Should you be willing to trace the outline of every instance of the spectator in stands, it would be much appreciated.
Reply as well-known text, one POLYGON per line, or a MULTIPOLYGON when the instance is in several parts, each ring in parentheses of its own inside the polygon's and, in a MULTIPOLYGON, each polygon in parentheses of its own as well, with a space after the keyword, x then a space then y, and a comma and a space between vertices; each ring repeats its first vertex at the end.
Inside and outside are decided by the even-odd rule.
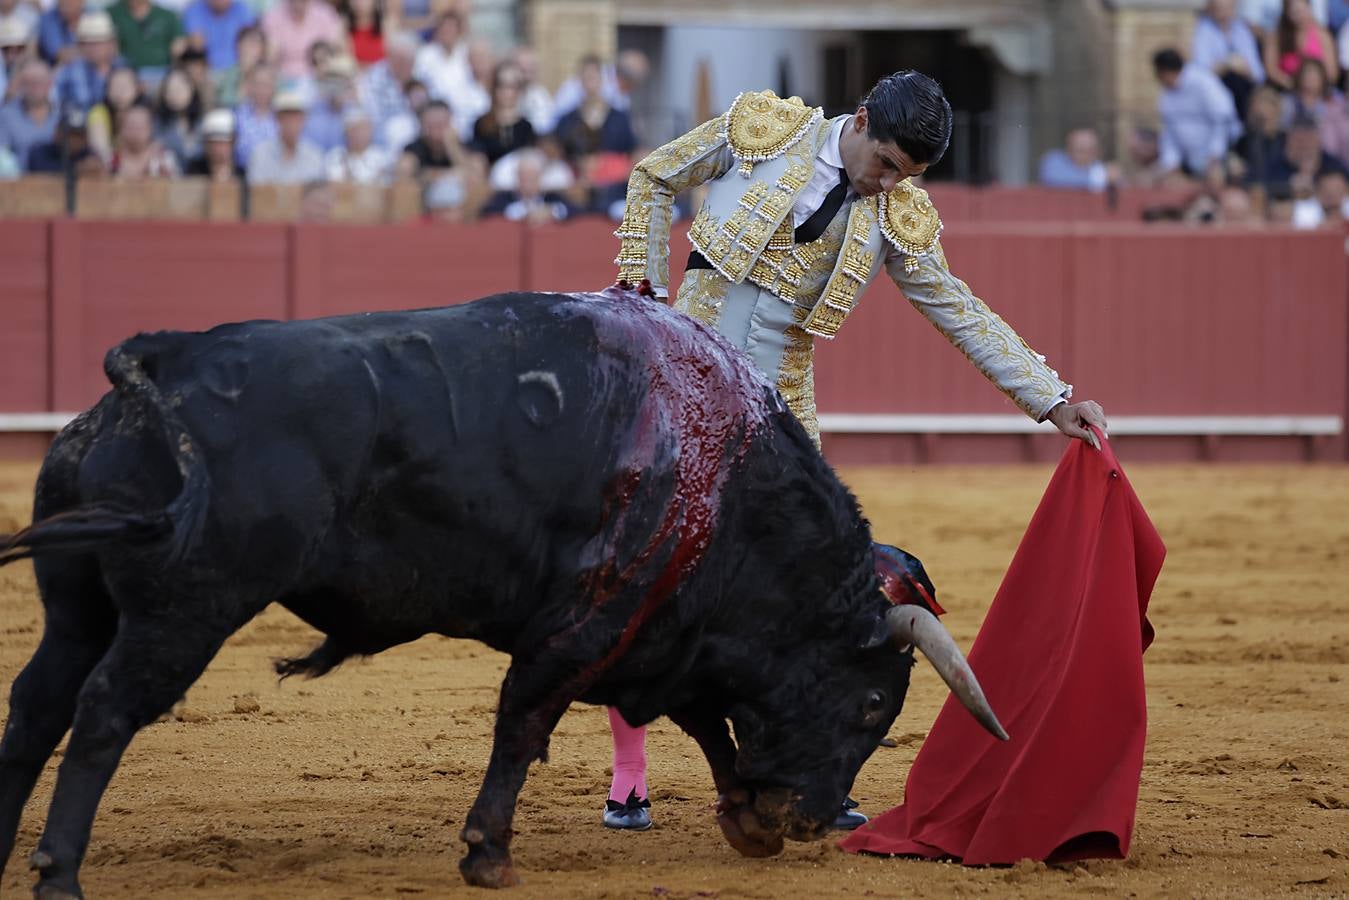
POLYGON ((304 135, 307 140, 325 154, 344 145, 344 118, 347 111, 354 106, 356 98, 354 80, 357 70, 356 62, 349 56, 339 55, 330 59, 322 71, 316 87, 317 100, 309 106, 304 135))
POLYGON ((1244 176, 1247 184, 1268 186, 1273 178, 1274 169, 1283 152, 1283 134, 1280 128, 1280 96, 1273 87, 1266 85, 1257 89, 1252 95, 1244 132, 1234 146, 1235 166, 1244 176))
POLYGON ((241 98, 244 74, 265 61, 267 56, 266 37, 258 25, 250 25, 240 30, 235 41, 235 64, 218 73, 216 81, 215 101, 218 105, 232 107, 238 104, 241 98))
POLYGON ((428 220, 447 222, 462 222, 470 218, 467 207, 468 203, 467 193, 461 180, 452 174, 437 178, 426 183, 423 193, 423 201, 428 220))
POLYGON ((216 100, 214 76, 208 66, 205 52, 189 45, 179 56, 176 64, 187 76, 200 97, 205 110, 220 105, 216 100))
POLYGON ((26 55, 29 45, 29 40, 21 25, 16 22, 0 22, 0 85, 0 103, 7 102, 10 98, 10 89, 18 62, 26 55))
POLYGON ((1214 73, 1193 63, 1187 64, 1175 49, 1163 49, 1153 59, 1154 71, 1162 87, 1158 100, 1158 109, 1162 125, 1159 148, 1159 166, 1163 172, 1182 171, 1191 176, 1199 176, 1206 172, 1210 163, 1224 158, 1231 143, 1239 133, 1239 123, 1232 98, 1214 73))
POLYGON ((109 170, 118 179, 174 178, 179 174, 179 168, 173 153, 153 139, 153 119, 150 109, 143 105, 135 105, 122 112, 114 151, 109 170))
POLYGON ((441 175, 463 161, 463 149, 453 126, 452 115, 447 104, 439 100, 432 100, 423 107, 419 116, 420 131, 418 137, 406 146, 399 163, 399 175, 422 178, 441 175))
POLYGON ((61 65, 78 57, 76 35, 78 24, 85 10, 85 0, 55 0, 54 6, 41 15, 38 25, 38 47, 41 57, 51 65, 61 65))
POLYGON ((14 26, 23 37, 23 43, 28 44, 36 35, 37 24, 40 16, 37 7, 21 0, 0 0, 0 31, 7 26, 14 26))
POLYGON ((369 66, 382 60, 385 54, 383 31, 384 16, 382 8, 382 0, 340 0, 336 8, 346 23, 353 55, 358 64, 363 67, 369 66))
POLYGON ((1328 172, 1335 172, 1349 177, 1349 170, 1344 161, 1325 152, 1321 145, 1319 125, 1315 120, 1304 116, 1294 120, 1287 132, 1283 145, 1283 153, 1275 164, 1270 180, 1270 191, 1276 195, 1296 194, 1300 186, 1309 194, 1317 179, 1328 172))
POLYGON ((9 70, 22 51, 26 50, 38 32, 38 6, 19 0, 0 0, 0 50, 8 50, 12 52, 5 55, 4 67, 0 67, 0 99, 3 99, 8 80, 9 70))
POLYGON ((1349 220, 1349 181, 1343 173, 1335 171, 1327 171, 1317 179, 1315 199, 1321 210, 1324 222, 1341 225, 1349 220))
POLYGON ((180 170, 192 159, 200 155, 202 142, 201 125, 205 109, 201 97, 183 69, 175 66, 160 83, 155 108, 155 119, 154 124, 156 140, 174 154, 180 170))
POLYGON ((106 163, 111 160, 117 136, 117 131, 124 111, 134 105, 146 102, 134 71, 125 66, 117 66, 108 75, 102 100, 89 111, 88 130, 91 145, 106 163))
POLYGON ((474 123, 491 107, 490 87, 497 60, 495 52, 487 40, 478 39, 469 41, 466 58, 470 77, 462 96, 456 100, 449 101, 454 112, 456 128, 465 140, 471 139, 474 123))
POLYGON ((344 48, 346 44, 345 28, 340 17, 325 0, 280 0, 262 18, 262 27, 266 35, 272 62, 278 66, 281 77, 288 80, 313 78, 309 52, 311 45, 321 41, 337 48, 344 48))
POLYGON ((1240 118, 1245 118, 1251 91, 1266 79, 1259 44, 1249 25, 1236 15, 1236 0, 1209 0, 1206 12, 1196 23, 1191 58, 1194 64, 1208 68, 1216 74, 1231 94, 1240 118))
MULTIPOLYGON (((468 43, 464 36, 463 19, 457 11, 449 11, 439 18, 432 34, 432 39, 418 50, 414 67, 414 76, 426 85, 431 96, 444 102, 454 109, 470 100, 475 88, 468 60, 468 43)), ((473 120, 469 120, 466 127, 471 127, 473 120)))
POLYGON ((268 64, 259 64, 248 72, 244 86, 245 96, 235 109, 236 119, 236 158, 242 164, 246 166, 254 148, 277 138, 277 122, 272 108, 276 93, 276 73, 268 64))
POLYGON ((631 166, 631 154, 636 150, 637 142, 627 114, 612 107, 604 97, 602 67, 598 58, 591 56, 583 59, 580 65, 580 76, 584 97, 579 107, 563 116, 557 123, 555 134, 568 158, 590 187, 590 204, 592 209, 603 210, 624 197, 631 166))
POLYGON ((206 177, 214 181, 227 182, 245 179, 245 169, 236 161, 234 144, 235 134, 235 116, 229 109, 215 109, 206 114, 202 123, 202 153, 187 164, 185 171, 186 175, 206 177))
POLYGON ((248 180, 252 183, 302 184, 324 178, 324 161, 322 151, 303 138, 306 114, 303 98, 291 90, 277 93, 274 103, 277 127, 277 138, 261 144, 252 151, 247 167, 248 180))
POLYGON ((16 87, 14 99, 0 107, 0 145, 7 146, 21 164, 26 163, 30 148, 36 144, 51 141, 55 133, 59 117, 57 107, 51 102, 52 78, 50 67, 40 59, 28 57, 19 66, 15 76, 16 87))
POLYGON ((413 79, 415 60, 420 44, 414 34, 398 33, 389 36, 385 43, 386 57, 370 66, 360 76, 358 90, 362 103, 371 114, 377 143, 386 148, 401 148, 414 139, 416 130, 416 115, 407 97, 406 87, 413 79))
POLYGON ((1303 61, 1310 59, 1322 62, 1332 83, 1338 83, 1340 74, 1336 56, 1336 46, 1327 28, 1317 20, 1308 0, 1285 0, 1273 39, 1265 42, 1265 66, 1270 80, 1277 86, 1286 90, 1292 88, 1295 76, 1303 61))
POLYGON ((59 67, 55 77, 55 85, 58 106, 63 110, 73 108, 87 112, 104 96, 107 79, 117 61, 116 38, 111 19, 107 13, 99 11, 84 14, 77 28, 77 38, 81 56, 59 67))
POLYGON ((107 8, 117 35, 117 44, 122 59, 137 72, 142 81, 157 82, 186 45, 181 22, 177 14, 149 0, 118 0, 107 8))
MULTIPOLYGON (((601 65, 601 93, 610 106, 626 112, 630 109, 633 93, 648 79, 650 66, 645 54, 632 49, 619 52, 617 63, 610 65, 601 65)), ((586 95, 583 73, 579 73, 560 85, 555 98, 554 113, 558 119, 580 106, 586 95)))
POLYGON ((251 9, 241 0, 192 0, 185 9, 183 15, 183 27, 187 35, 189 46, 205 52, 207 64, 212 71, 222 73, 234 67, 238 61, 237 50, 239 34, 245 29, 255 24, 255 18, 251 9))
POLYGON ((527 46, 521 45, 515 47, 510 53, 509 60, 514 63, 521 74, 522 82, 520 102, 522 112, 529 121, 538 136, 552 132, 554 120, 553 99, 549 91, 538 82, 538 65, 537 56, 533 49, 527 46))
POLYGON ((492 79, 492 104, 488 111, 475 122, 471 146, 474 151, 485 155, 489 164, 493 164, 510 152, 535 145, 536 135, 530 122, 523 114, 520 103, 520 93, 523 86, 523 75, 514 63, 504 62, 497 66, 492 79))
POLYGON ((298 221, 313 223, 331 222, 336 198, 330 184, 319 177, 306 182, 302 185, 298 221))
POLYGON ((1117 179, 1117 174, 1101 160, 1100 139, 1093 128, 1078 128, 1068 133, 1065 142, 1065 148, 1048 151, 1041 159, 1039 174, 1039 183, 1051 187, 1084 190, 1100 192, 1117 179))
POLYGON ((1285 127, 1301 115, 1318 121, 1321 131, 1322 146, 1330 155, 1349 160, 1349 106, 1344 99, 1327 81, 1324 66, 1317 60, 1305 60, 1300 68, 1295 83, 1294 91, 1283 96, 1281 124, 1285 127))
POLYGON ((348 110, 344 118, 345 132, 345 144, 329 151, 326 158, 326 174, 329 181, 371 185, 386 184, 392 173, 394 160, 392 155, 374 143, 372 122, 368 114, 357 106, 348 110))
POLYGON ((527 148, 514 153, 514 188, 509 191, 499 191, 484 209, 484 214, 499 214, 511 221, 524 221, 534 225, 565 221, 571 212, 565 200, 560 194, 544 191, 543 177, 548 161, 543 152, 535 148, 527 148))
POLYGON ((37 144, 30 148, 27 163, 27 170, 31 173, 59 174, 70 170, 80 177, 99 175, 105 170, 102 160, 90 145, 88 139, 86 114, 77 108, 65 111, 52 141, 37 144))
POLYGON ((14 180, 20 177, 23 173, 22 168, 12 152, 6 147, 0 145, 0 180, 14 180))

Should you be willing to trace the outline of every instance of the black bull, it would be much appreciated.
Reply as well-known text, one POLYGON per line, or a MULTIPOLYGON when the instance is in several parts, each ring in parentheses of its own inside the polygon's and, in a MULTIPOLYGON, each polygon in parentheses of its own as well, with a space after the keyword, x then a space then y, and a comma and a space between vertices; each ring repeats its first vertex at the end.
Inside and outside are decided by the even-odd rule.
MULTIPOLYGON (((42 896, 79 895, 78 874, 98 802, 130 739, 184 694, 229 636, 275 601, 327 636, 309 656, 277 662, 278 673, 322 675, 352 655, 369 655, 429 633, 479 640, 513 657, 501 690, 491 761, 464 830, 464 878, 487 887, 514 883, 509 847, 515 802, 531 761, 546 757, 549 734, 572 700, 616 706, 634 724, 666 714, 698 742, 713 769, 722 831, 742 854, 776 854, 785 838, 818 838, 901 707, 909 681, 917 606, 891 607, 878 588, 868 528, 859 509, 770 386, 739 353, 693 320, 632 294, 612 290, 600 295, 504 295, 457 307, 289 323, 257 322, 134 337, 109 352, 104 367, 114 388, 56 437, 37 480, 33 526, 0 542, 0 565, 31 555, 47 618, 40 646, 14 684, 0 754, 0 867, 12 851, 20 813, 53 747, 72 729, 44 831, 33 859, 42 896)), ((958 666, 946 676, 978 694, 972 678, 958 666)))

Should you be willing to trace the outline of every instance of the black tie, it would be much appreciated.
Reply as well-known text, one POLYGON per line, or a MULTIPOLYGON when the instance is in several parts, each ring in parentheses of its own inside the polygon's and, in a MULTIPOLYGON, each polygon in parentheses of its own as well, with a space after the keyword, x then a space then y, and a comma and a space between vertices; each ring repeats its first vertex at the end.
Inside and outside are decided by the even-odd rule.
POLYGON ((825 198, 820 206, 808 219, 795 229, 793 241, 799 245, 817 240, 836 216, 843 204, 849 185, 845 170, 839 169, 839 184, 834 187, 825 198))

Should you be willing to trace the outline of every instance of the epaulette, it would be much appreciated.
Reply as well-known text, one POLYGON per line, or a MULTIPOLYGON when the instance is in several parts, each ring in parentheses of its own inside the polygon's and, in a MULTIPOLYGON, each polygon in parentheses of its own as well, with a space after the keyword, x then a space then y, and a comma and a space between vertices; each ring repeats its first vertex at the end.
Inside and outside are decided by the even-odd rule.
POLYGON ((930 253, 936 246, 942 230, 942 223, 938 213, 924 189, 915 186, 907 178, 888 192, 880 196, 879 223, 882 234, 895 248, 906 254, 905 265, 906 272, 912 272, 919 266, 919 258, 930 253))
POLYGON ((804 137, 823 117, 822 108, 806 106, 799 97, 779 98, 770 90, 756 92, 745 92, 738 95, 725 115, 725 136, 734 155, 740 162, 739 173, 746 178, 751 176, 754 163, 776 158, 804 137))

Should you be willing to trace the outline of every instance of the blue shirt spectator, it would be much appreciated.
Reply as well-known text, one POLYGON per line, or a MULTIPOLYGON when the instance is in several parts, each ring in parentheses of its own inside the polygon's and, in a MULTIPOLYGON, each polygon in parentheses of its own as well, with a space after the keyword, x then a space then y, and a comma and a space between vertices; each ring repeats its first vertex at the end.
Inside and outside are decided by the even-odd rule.
POLYGON ((84 0, 56 0, 55 6, 41 15, 38 25, 38 47, 41 57, 51 65, 57 65, 73 59, 77 52, 76 30, 84 9, 84 0))
POLYGON ((81 57, 58 68, 55 79, 57 103, 62 110, 75 109, 86 112, 103 98, 107 77, 117 63, 115 35, 110 17, 104 11, 85 13, 76 29, 81 57))
POLYGON ((1193 63, 1208 69, 1221 77, 1228 71, 1236 71, 1256 84, 1264 83, 1266 77, 1258 42, 1249 25, 1235 14, 1234 0, 1214 0, 1210 7, 1210 13, 1199 18, 1195 28, 1191 57, 1193 63), (1245 72, 1239 72, 1244 64, 1245 72))
POLYGON ((17 88, 17 94, 14 99, 0 107, 0 144, 9 148, 21 165, 26 163, 31 146, 53 140, 59 117, 56 106, 51 102, 52 76, 47 64, 35 58, 28 58, 13 75, 17 88))
POLYGON ((1183 170, 1201 177, 1212 163, 1223 161, 1228 148, 1241 131, 1233 97, 1214 73, 1193 63, 1186 64, 1175 49, 1165 49, 1154 55, 1154 69, 1162 88, 1157 102, 1162 128, 1159 144, 1159 164, 1162 171, 1183 170))
POLYGON ((194 0, 185 9, 183 15, 183 26, 191 42, 205 51, 209 68, 216 72, 228 69, 237 63, 236 40, 239 32, 256 21, 254 14, 248 6, 239 0, 194 0))
POLYGON ((1042 157, 1039 172, 1039 183, 1049 187, 1084 190, 1099 192, 1105 190, 1110 180, 1108 169, 1100 158, 1100 143, 1094 131, 1083 128, 1069 133, 1065 142, 1066 149, 1055 149, 1048 152, 1042 157))
POLYGON ((314 145, 325 153, 333 149, 344 146, 345 141, 345 133, 344 119, 348 109, 340 103, 336 106, 325 100, 320 100, 309 108, 306 118, 303 133, 304 140, 314 145))

